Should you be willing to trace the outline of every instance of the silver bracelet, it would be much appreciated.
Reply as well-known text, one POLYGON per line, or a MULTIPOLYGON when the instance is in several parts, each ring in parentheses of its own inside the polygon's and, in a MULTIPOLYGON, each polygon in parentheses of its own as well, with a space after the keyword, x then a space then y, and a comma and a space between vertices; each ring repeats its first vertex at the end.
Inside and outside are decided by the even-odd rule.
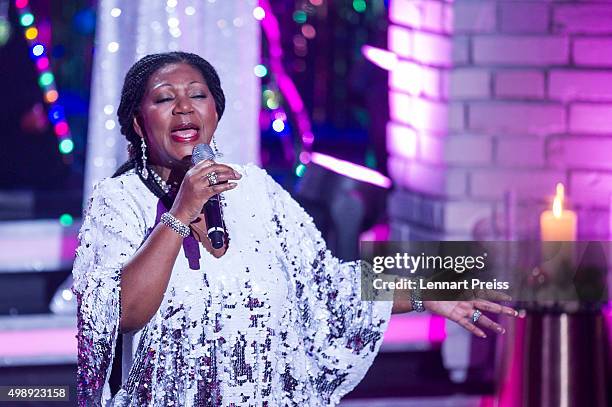
POLYGON ((412 310, 416 312, 423 312, 426 310, 420 294, 420 289, 416 288, 418 289, 411 290, 410 294, 411 298, 410 300, 411 302, 412 310))
POLYGON ((190 228, 168 212, 162 214, 160 221, 164 224, 170 228, 182 237, 185 238, 190 235, 190 228))

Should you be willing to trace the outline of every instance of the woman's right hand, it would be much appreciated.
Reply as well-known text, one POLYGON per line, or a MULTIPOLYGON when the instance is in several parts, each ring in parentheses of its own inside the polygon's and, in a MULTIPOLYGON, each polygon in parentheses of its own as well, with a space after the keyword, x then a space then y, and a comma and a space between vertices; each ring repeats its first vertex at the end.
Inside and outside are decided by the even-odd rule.
POLYGON ((203 206, 210 197, 228 190, 234 189, 238 183, 228 181, 232 180, 238 180, 243 176, 227 165, 215 163, 213 160, 205 160, 197 164, 187 171, 181 184, 170 213, 183 223, 188 225, 198 217, 202 210, 203 206), (216 174, 217 178, 217 184, 211 186, 207 177, 213 170, 216 174))

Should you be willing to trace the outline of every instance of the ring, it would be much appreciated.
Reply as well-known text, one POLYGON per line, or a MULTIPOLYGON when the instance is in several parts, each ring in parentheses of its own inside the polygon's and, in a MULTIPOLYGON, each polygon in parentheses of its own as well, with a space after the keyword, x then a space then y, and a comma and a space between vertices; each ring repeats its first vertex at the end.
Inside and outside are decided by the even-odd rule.
POLYGON ((475 323, 478 321, 482 314, 482 312, 480 310, 476 309, 473 313, 471 317, 472 322, 475 323))
POLYGON ((217 184, 218 183, 217 176, 216 172, 213 171, 209 173, 206 176, 209 182, 209 186, 212 186, 217 184))

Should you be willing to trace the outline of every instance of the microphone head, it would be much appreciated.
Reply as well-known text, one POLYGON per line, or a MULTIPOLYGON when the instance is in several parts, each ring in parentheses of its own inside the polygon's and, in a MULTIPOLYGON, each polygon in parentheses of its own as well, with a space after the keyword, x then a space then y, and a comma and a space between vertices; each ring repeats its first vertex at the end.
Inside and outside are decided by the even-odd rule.
POLYGON ((193 150, 191 159, 193 165, 195 165, 202 161, 207 160, 212 160, 216 157, 212 149, 209 144, 200 143, 195 146, 193 150))

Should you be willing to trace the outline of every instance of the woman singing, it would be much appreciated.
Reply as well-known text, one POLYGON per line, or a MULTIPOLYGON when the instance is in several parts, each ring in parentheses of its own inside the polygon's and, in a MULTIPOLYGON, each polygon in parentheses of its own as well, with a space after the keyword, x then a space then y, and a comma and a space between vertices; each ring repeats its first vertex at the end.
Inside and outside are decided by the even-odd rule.
POLYGON ((146 56, 137 62, 125 77, 118 114, 121 130, 130 144, 130 159, 112 177, 98 182, 86 210, 74 267, 74 290, 78 299, 78 405, 107 406, 333 406, 363 378, 378 350, 391 313, 426 309, 450 318, 481 337, 485 334, 476 324, 502 333, 502 328, 476 309, 515 315, 515 310, 485 300, 444 302, 410 300, 362 301, 359 262, 343 263, 329 253, 311 218, 265 171, 253 165, 226 165, 206 160, 191 167, 190 158, 195 144, 210 144, 226 103, 217 73, 207 61, 194 54, 174 52, 146 56), (204 202, 221 192, 227 237, 223 248, 213 249, 206 233, 205 219, 200 215, 204 202), (112 395, 108 382, 119 333, 123 335, 123 374, 119 391, 112 395))

